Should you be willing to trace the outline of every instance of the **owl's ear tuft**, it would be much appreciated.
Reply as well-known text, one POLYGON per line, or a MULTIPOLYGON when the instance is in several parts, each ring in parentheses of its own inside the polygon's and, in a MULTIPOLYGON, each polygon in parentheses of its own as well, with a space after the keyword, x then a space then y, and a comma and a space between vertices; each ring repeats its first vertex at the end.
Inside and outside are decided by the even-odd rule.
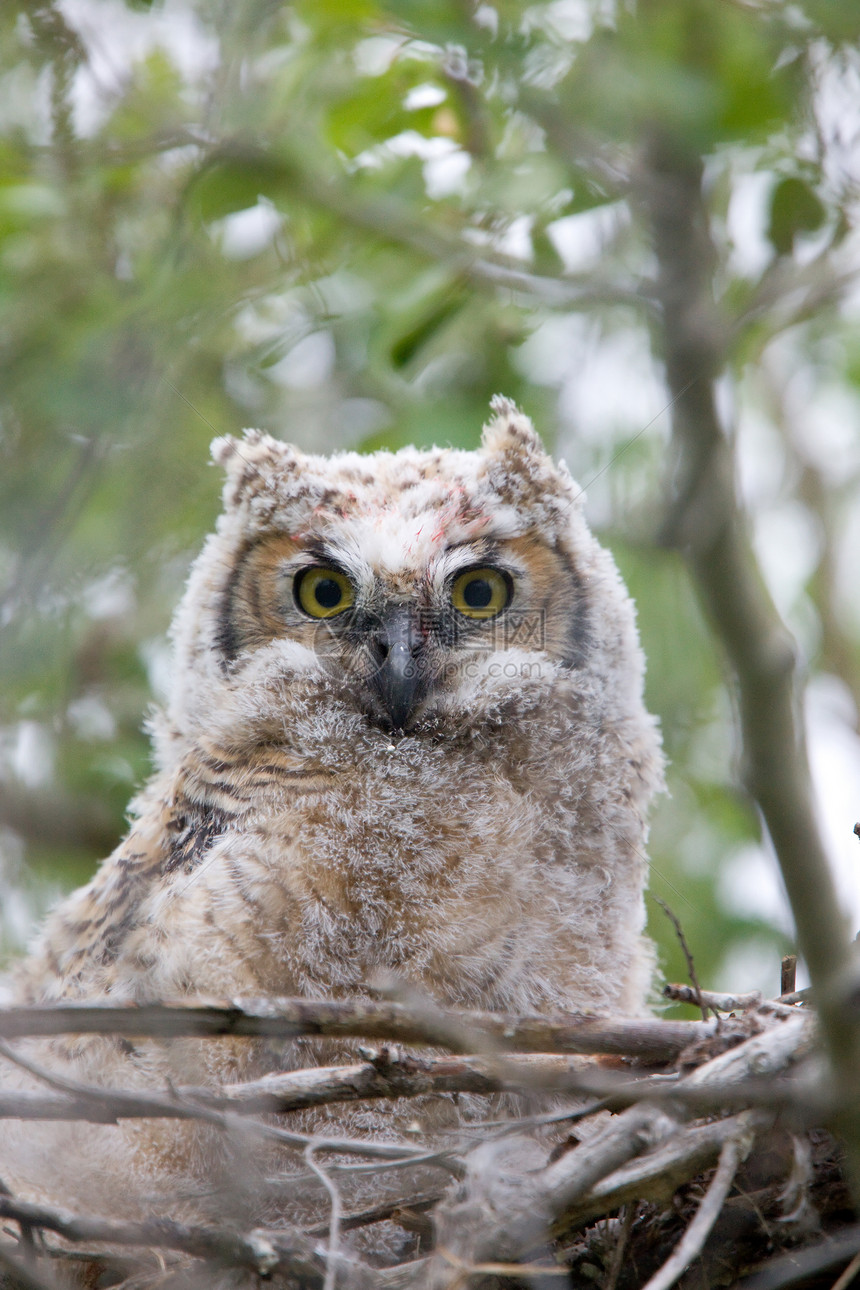
POLYGON ((225 467, 230 460, 237 455, 239 441, 234 436, 226 435, 214 439, 210 445, 210 453, 213 463, 225 467))
POLYGON ((256 429, 246 429, 241 439, 229 435, 217 438, 212 442, 210 450, 213 461, 225 469, 226 477, 223 498, 226 510, 233 509, 247 503, 261 516, 272 509, 274 492, 299 471, 299 452, 291 446, 256 429))
POLYGON ((544 532, 553 539, 568 526, 572 506, 577 502, 578 492, 565 467, 556 465, 545 449, 529 418, 510 399, 496 395, 490 403, 493 416, 483 431, 482 442, 485 459, 485 476, 497 497, 514 509, 521 521, 544 532))
POLYGON ((487 454, 504 455, 514 453, 518 455, 534 453, 544 457, 545 453, 542 443, 529 418, 517 408, 513 401, 501 395, 495 395, 491 401, 490 406, 493 417, 484 427, 482 435, 482 446, 487 454))

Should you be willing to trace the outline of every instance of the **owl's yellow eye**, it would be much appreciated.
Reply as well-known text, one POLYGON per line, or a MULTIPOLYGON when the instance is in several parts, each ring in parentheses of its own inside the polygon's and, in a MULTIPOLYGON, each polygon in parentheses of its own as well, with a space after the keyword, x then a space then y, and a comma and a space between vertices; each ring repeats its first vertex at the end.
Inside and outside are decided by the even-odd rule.
POLYGON ((490 567, 470 569, 458 575, 454 581, 451 592, 452 603, 455 609, 470 618, 485 619, 496 616, 507 606, 511 597, 511 587, 509 579, 498 570, 490 567))
POLYGON ((296 596, 299 606, 313 618, 327 618, 332 617, 351 607, 354 602, 354 591, 349 579, 337 569, 323 566, 314 566, 303 571, 298 577, 296 584, 296 596))

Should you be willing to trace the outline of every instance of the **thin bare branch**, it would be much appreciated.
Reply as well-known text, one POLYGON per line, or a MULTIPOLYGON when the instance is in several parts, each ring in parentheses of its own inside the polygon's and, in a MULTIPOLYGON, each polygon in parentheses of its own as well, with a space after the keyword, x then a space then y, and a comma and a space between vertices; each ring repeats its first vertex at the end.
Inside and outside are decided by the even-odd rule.
POLYGON ((467 1010, 429 1016, 401 1003, 366 1000, 314 1000, 302 998, 279 998, 264 1000, 193 1001, 135 1006, 75 1003, 0 1009, 0 1038, 69 1033, 114 1034, 137 1037, 220 1036, 292 1037, 310 1035, 344 1038, 377 1038, 396 1042, 438 1045, 470 1052, 485 1042, 513 1052, 603 1054, 641 1058, 651 1061, 671 1060, 692 1043, 714 1034, 714 1023, 615 1018, 586 1014, 566 1014, 553 1017, 501 1014, 467 1010))
POLYGON ((327 1237, 326 1267, 323 1290, 334 1290, 336 1274, 336 1258, 339 1250, 342 1208, 341 1196, 337 1186, 324 1168, 314 1158, 314 1146, 310 1143, 304 1153, 305 1162, 326 1189, 330 1200, 330 1212, 327 1237))
POLYGON ((708 1022, 708 1008, 704 1002, 694 960, 679 919, 663 899, 655 895, 653 898, 662 909, 671 922, 685 959, 688 973, 697 1005, 700 1009, 703 1021, 708 1022))
MULTIPOLYGON (((656 1103, 679 1102, 692 1113, 703 1114, 749 1106, 767 1106, 792 1111, 801 1123, 811 1123, 832 1114, 833 1104, 823 1093, 785 1079, 777 1086, 756 1077, 738 1085, 714 1085, 702 1090, 682 1085, 665 1076, 626 1079, 620 1072, 600 1071, 576 1073, 562 1085, 550 1080, 539 1085, 530 1077, 519 1084, 487 1080, 483 1091, 558 1092, 599 1096, 601 1100, 544 1115, 462 1125, 453 1131, 458 1135, 486 1134, 488 1129, 503 1128, 505 1132, 517 1132, 546 1123, 574 1122, 604 1109, 617 1111, 641 1101, 656 1103)), ((255 1115, 262 1109, 257 1103, 263 1099, 254 1091, 247 1102, 241 1100, 242 1085, 217 1088, 177 1087, 172 1097, 129 1090, 91 1086, 76 1097, 17 1090, 0 1094, 0 1119, 67 1121, 108 1124, 136 1118, 203 1119, 225 1128, 212 1113, 227 1108, 234 1116, 255 1115)), ((310 1104, 301 1098, 298 1106, 279 1104, 274 1096, 265 1111, 281 1113, 316 1105, 361 1100, 351 1089, 344 1098, 333 1077, 327 1082, 332 1092, 310 1104)), ((352 1152, 347 1139, 325 1139, 328 1149, 361 1155, 376 1154, 362 1142, 355 1142, 352 1152)), ((424 1080, 407 1091, 376 1094, 381 1098, 427 1096, 424 1080)), ((446 1079, 438 1092, 475 1092, 471 1077, 457 1090, 455 1081, 446 1079)), ((295 1141, 280 1140, 293 1147, 303 1147, 302 1135, 293 1135, 295 1141)), ((315 1076, 316 1070, 294 1072, 298 1076, 315 1076)))
POLYGON ((622 1207, 618 1222, 618 1238, 613 1253, 607 1281, 604 1290, 616 1290, 617 1283, 622 1269, 625 1253, 636 1213, 636 1207, 633 1203, 622 1207))
POLYGON ((501 1072, 497 1061, 476 1055, 440 1056, 394 1052, 385 1048, 362 1063, 271 1074, 256 1080, 226 1086, 219 1090, 188 1088, 181 1090, 184 1096, 223 1108, 229 1106, 239 1111, 288 1112, 334 1102, 458 1093, 488 1094, 529 1089, 558 1092, 581 1091, 580 1076, 587 1082, 595 1070, 585 1057, 556 1054, 508 1054, 501 1072))
POLYGON ((112 1123, 125 1118, 152 1116, 183 1119, 199 1117, 199 1109, 228 1110, 238 1115, 291 1112, 332 1103, 459 1093, 491 1094, 495 1092, 536 1088, 559 1092, 578 1088, 577 1076, 582 1070, 582 1059, 551 1055, 537 1059, 509 1057, 505 1063, 511 1070, 512 1079, 500 1079, 484 1058, 414 1057, 405 1055, 386 1060, 384 1066, 370 1061, 361 1064, 312 1068, 269 1075, 256 1080, 216 1088, 178 1086, 169 1098, 143 1091, 76 1086, 61 1097, 39 1093, 8 1091, 0 1092, 0 1118, 47 1119, 81 1119, 95 1123, 112 1123), (515 1078, 519 1068, 523 1078, 515 1078))
MULTIPOLYGON (((105 1122, 104 1105, 114 1099, 114 1113, 106 1122, 142 1115, 169 1118, 201 1119, 225 1132, 233 1132, 238 1122, 232 1115, 189 1101, 183 1104, 180 1095, 174 1089, 172 1097, 162 1097, 90 1086, 59 1076, 0 1043, 0 1055, 52 1086, 67 1090, 73 1099, 78 1099, 83 1109, 93 1108, 95 1122, 105 1122)), ((426 1149, 411 1143, 389 1141, 385 1142, 294 1133, 259 1121, 245 1122, 244 1132, 260 1138, 304 1151, 310 1146, 319 1151, 368 1156, 383 1161, 410 1161, 417 1158, 426 1159, 426 1149)), ((47 1118, 79 1118, 90 1121, 90 1114, 79 1116, 51 1116, 47 1118)))
POLYGON ((490 248, 474 245, 465 237, 444 233, 438 223, 434 226, 415 217, 413 208, 392 196, 364 196, 356 183, 337 173, 316 173, 305 157, 285 156, 282 143, 277 156, 248 139, 237 138, 220 143, 210 154, 200 173, 227 161, 279 169, 297 198, 336 214, 338 218, 385 241, 401 243, 422 256, 446 266, 451 273, 482 288, 504 288, 553 308, 576 309, 601 304, 622 304, 648 309, 653 303, 649 293, 632 282, 601 282, 594 273, 567 274, 551 277, 530 273, 523 263, 490 248))
POLYGON ((64 539, 77 522, 98 481, 105 454, 105 446, 94 436, 80 439, 75 448, 76 453, 63 482, 54 495, 35 512, 22 546, 23 552, 16 573, 0 598, 0 608, 9 614, 11 609, 36 600, 47 579, 51 564, 64 539))
MULTIPOLYGON (((481 1056, 446 1057, 391 1054, 361 1064, 306 1069, 268 1075, 259 1079, 219 1087, 175 1086, 165 1093, 84 1085, 47 1071, 0 1043, 0 1052, 61 1092, 61 1096, 21 1090, 0 1091, 0 1118, 64 1120, 77 1119, 95 1123, 114 1123, 127 1118, 148 1117, 219 1120, 216 1113, 226 1111, 234 1116, 293 1112, 331 1103, 458 1093, 533 1092, 565 1093, 601 1099, 544 1114, 461 1126, 456 1133, 516 1132, 542 1124, 581 1119, 600 1109, 618 1110, 641 1101, 680 1103, 693 1114, 761 1105, 788 1109, 804 1123, 828 1117, 832 1105, 818 1086, 783 1079, 775 1083, 763 1070, 696 1085, 671 1073, 633 1077, 582 1058, 548 1054, 509 1055, 502 1061, 481 1056)), ((788 1050, 798 1058, 808 1053, 815 1025, 812 1015, 786 1008, 777 1013, 763 1013, 753 1021, 767 1030, 761 1045, 781 1055, 774 1060, 761 1053, 756 1059, 759 1067, 780 1070, 788 1050)), ((298 1134, 295 1146, 305 1142, 298 1134)))
POLYGON ((444 1247, 439 1247, 439 1254, 462 1274, 451 1286, 450 1290, 465 1284, 468 1279, 479 1275, 523 1278, 527 1276, 553 1276, 569 1278, 568 1269, 539 1264, 490 1262, 478 1264, 467 1264, 444 1247))
MULTIPOLYGON (((406 1217, 417 1218, 437 1204, 444 1194, 442 1188, 435 1191, 418 1193, 405 1192, 380 1204, 342 1215, 340 1221, 341 1231, 352 1230, 390 1219, 396 1223, 406 1227, 406 1217)), ((325 1237, 329 1234, 329 1222, 325 1221, 305 1229, 307 1235, 325 1237)), ((294 1188, 295 1182, 291 1178, 290 1185, 294 1188)))
POLYGON ((662 990, 663 997, 678 1002, 682 1002, 723 1012, 744 1011, 758 1007, 762 1002, 761 991, 733 994, 702 990, 689 985, 677 983, 667 983, 662 990))
MULTIPOLYGON (((72 1214, 64 1209, 31 1203, 0 1194, 0 1217, 56 1232, 70 1242, 89 1242, 173 1250, 214 1263, 247 1269, 260 1276, 269 1277, 278 1272, 302 1278, 309 1287, 323 1287, 326 1267, 325 1249, 298 1230, 281 1227, 276 1231, 255 1230, 249 1233, 232 1232, 223 1225, 217 1229, 187 1225, 161 1218, 135 1222, 72 1214)), ((336 1260, 352 1278, 348 1283, 362 1290, 374 1288, 373 1274, 354 1259, 339 1255, 336 1260)))
POLYGON ((799 266, 796 259, 787 261, 780 256, 768 267, 757 286, 749 305, 738 318, 734 326, 735 334, 741 334, 751 326, 764 322, 769 336, 773 337, 821 313, 823 308, 837 305, 855 287, 860 270, 853 266, 846 269, 839 268, 833 262, 832 249, 828 248, 808 264, 799 266))
POLYGON ((792 1005, 805 1003, 808 1004, 813 1002, 813 992, 809 986, 803 989, 794 991, 788 994, 780 996, 777 1002, 787 1005, 792 1005))

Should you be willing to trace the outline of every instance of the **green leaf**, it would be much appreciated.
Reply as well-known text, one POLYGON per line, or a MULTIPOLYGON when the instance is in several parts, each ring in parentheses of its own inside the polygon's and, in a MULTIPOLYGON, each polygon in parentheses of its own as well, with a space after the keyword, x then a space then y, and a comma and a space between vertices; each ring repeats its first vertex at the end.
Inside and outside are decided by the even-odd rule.
POLYGON ((255 150, 249 150, 248 155, 217 159, 204 166, 190 182, 186 196, 187 207, 202 223, 208 223, 245 209, 256 206, 260 197, 264 196, 273 200, 282 193, 286 182, 284 170, 280 165, 255 150))
POLYGON ((809 184, 800 177, 789 177, 782 180, 774 187, 771 197, 767 236, 779 255, 791 254, 797 235, 813 232, 820 228, 826 217, 826 210, 822 202, 809 184))

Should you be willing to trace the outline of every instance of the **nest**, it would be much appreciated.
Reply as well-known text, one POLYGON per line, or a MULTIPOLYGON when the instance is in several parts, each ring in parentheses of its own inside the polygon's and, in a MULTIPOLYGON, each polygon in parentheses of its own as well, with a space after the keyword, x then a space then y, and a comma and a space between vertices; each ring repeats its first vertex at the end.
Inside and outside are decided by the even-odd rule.
POLYGON ((202 1118, 229 1135, 240 1118, 267 1145, 300 1154, 329 1191, 327 1219, 301 1229, 276 1222, 247 1231, 229 1224, 188 1226, 163 1216, 135 1222, 37 1204, 0 1192, 0 1284, 39 1290, 60 1285, 180 1288, 249 1285, 349 1290, 471 1290, 475 1287, 599 1286, 603 1290, 644 1290, 741 1284, 748 1289, 846 1287, 860 1269, 860 1226, 855 1226, 840 1144, 830 1131, 840 1115, 827 1064, 818 1049, 815 1013, 800 994, 775 1000, 692 992, 704 1014, 702 1021, 631 1020, 590 1016, 542 1018, 440 1011, 424 1003, 290 1000, 118 1008, 77 1004, 0 1011, 3 1058, 25 1065, 42 1089, 0 1094, 0 1117, 82 1119, 103 1123, 139 1116, 202 1118), (348 1065, 285 1072, 228 1088, 156 1088, 149 1093, 83 1087, 38 1069, 8 1042, 20 1036, 63 1032, 150 1035, 336 1036, 384 1041, 348 1065), (508 1114, 439 1140, 402 1143, 304 1137, 288 1129, 294 1113, 329 1104, 472 1093, 502 1095, 508 1114), (341 1204, 337 1170, 358 1160, 380 1176, 380 1202, 352 1213, 341 1204), (408 1179, 414 1163, 431 1182, 418 1191, 390 1186, 391 1176, 408 1179), (374 1251, 374 1235, 385 1226, 399 1235, 384 1261, 374 1251))

